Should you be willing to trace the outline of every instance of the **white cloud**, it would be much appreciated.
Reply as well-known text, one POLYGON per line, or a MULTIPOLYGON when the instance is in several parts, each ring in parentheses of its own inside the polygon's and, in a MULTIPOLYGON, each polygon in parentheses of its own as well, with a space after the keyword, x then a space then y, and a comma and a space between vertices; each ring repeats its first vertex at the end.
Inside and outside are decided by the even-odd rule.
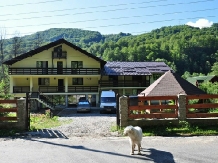
POLYGON ((194 24, 194 22, 188 22, 185 24, 193 27, 199 27, 200 29, 203 28, 211 27, 213 23, 213 22, 206 19, 201 19, 197 20, 194 24))

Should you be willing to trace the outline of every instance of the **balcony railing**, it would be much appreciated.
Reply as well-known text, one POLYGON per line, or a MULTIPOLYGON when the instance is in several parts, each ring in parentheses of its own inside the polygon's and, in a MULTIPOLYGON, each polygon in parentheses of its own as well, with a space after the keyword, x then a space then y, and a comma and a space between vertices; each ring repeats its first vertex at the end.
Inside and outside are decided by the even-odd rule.
POLYGON ((148 87, 150 85, 150 81, 139 81, 141 82, 137 81, 125 80, 114 81, 110 81, 100 80, 99 83, 100 87, 148 87))
POLYGON ((66 51, 58 52, 53 51, 52 54, 52 58, 55 59, 56 58, 61 59, 59 58, 66 59, 67 57, 67 52, 66 51))
POLYGON ((98 92, 98 86, 69 86, 68 88, 68 92, 98 92))
POLYGON ((30 87, 28 86, 14 86, 13 89, 13 93, 23 93, 30 92, 30 87))
POLYGON ((65 86, 39 86, 39 92, 45 93, 58 92, 56 93, 61 92, 65 92, 65 86))
MULTIPOLYGON (((68 86, 68 93, 71 92, 69 93, 80 92, 98 92, 98 86, 68 86)), ((61 93, 65 92, 65 87, 63 86, 40 86, 39 89, 40 92, 47 93, 52 93, 61 92, 61 93)))
POLYGON ((64 68, 60 69, 54 68, 9 68, 9 75, 100 75, 100 68, 80 68, 76 69, 72 68, 64 68))

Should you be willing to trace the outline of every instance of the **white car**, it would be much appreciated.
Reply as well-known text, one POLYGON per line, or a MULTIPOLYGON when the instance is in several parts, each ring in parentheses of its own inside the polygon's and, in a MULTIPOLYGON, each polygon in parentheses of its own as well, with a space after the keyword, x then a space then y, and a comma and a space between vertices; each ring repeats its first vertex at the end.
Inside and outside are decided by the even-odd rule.
POLYGON ((89 102, 87 101, 80 101, 79 103, 78 101, 77 108, 77 112, 91 112, 91 106, 89 102))

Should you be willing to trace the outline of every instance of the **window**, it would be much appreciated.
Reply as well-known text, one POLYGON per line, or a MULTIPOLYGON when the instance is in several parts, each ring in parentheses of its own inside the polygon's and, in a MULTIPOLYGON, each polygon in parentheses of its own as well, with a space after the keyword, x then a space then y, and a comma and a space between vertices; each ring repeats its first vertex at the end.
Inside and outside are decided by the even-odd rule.
POLYGON ((57 53, 56 55, 58 55, 56 56, 60 58, 62 55, 62 45, 55 47, 54 50, 54 54, 57 53))
POLYGON ((153 79, 156 80, 163 74, 153 74, 153 79))
POLYGON ((83 68, 83 62, 81 61, 71 61, 71 68, 83 68))
POLYGON ((72 84, 75 85, 83 85, 83 78, 73 78, 72 80, 72 84))
POLYGON ((50 83, 50 82, 49 78, 38 78, 38 85, 49 85, 50 83))
POLYGON ((36 67, 39 68, 47 68, 48 66, 48 61, 36 61, 36 67))
POLYGON ((38 71, 39 75, 40 73, 43 74, 48 74, 48 61, 36 61, 36 66, 38 69, 37 73, 38 71))
POLYGON ((142 76, 134 75, 133 77, 132 75, 132 80, 135 81, 142 81, 142 76))

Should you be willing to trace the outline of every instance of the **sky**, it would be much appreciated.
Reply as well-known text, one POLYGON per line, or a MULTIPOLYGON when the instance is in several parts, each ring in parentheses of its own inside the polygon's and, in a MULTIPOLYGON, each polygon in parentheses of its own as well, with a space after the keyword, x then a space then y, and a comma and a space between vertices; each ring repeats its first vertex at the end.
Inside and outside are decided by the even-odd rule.
POLYGON ((185 24, 201 28, 209 27, 214 23, 218 23, 218 0, 79 0, 12 0, 8 0, 6 1, 1 1, 0 6, 0 29, 1 35, 5 35, 4 38, 10 38, 16 36, 20 36, 29 35, 41 31, 47 30, 51 28, 77 28, 85 30, 97 31, 103 34, 117 34, 121 32, 136 35, 152 31, 152 30, 166 26, 184 25, 185 24))

